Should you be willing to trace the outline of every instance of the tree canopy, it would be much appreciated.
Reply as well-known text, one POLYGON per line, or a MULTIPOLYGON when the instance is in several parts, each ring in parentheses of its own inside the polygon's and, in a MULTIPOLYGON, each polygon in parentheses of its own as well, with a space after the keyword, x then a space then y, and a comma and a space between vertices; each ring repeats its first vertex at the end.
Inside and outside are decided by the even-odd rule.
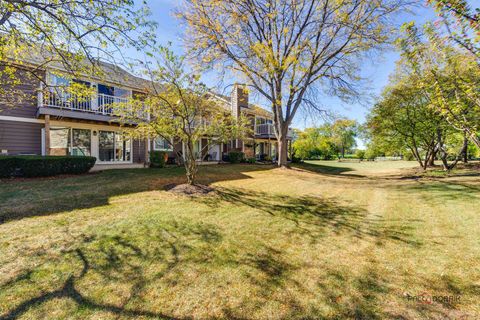
POLYGON ((355 138, 358 132, 358 125, 355 120, 345 119, 338 119, 331 123, 327 123, 321 126, 312 128, 307 128, 303 131, 299 132, 298 136, 294 142, 293 147, 295 152, 295 156, 304 159, 323 159, 327 160, 331 159, 335 156, 344 157, 347 152, 352 152, 356 144, 355 138))
POLYGON ((186 44, 202 66, 214 66, 219 64, 241 75, 255 91, 260 93, 270 104, 274 117, 275 130, 279 145, 279 166, 285 166, 287 159, 287 131, 300 107, 318 109, 312 98, 318 90, 342 97, 350 97, 357 93, 355 84, 359 77, 359 63, 366 53, 378 48, 387 41, 394 31, 391 15, 403 8, 407 1, 401 0, 338 0, 334 1, 322 0, 184 0, 184 7, 177 13, 187 23, 186 44))
POLYGON ((173 146, 175 141, 180 142, 183 146, 181 150, 176 150, 178 156, 182 161, 186 169, 187 182, 192 185, 196 183, 197 169, 196 160, 202 160, 197 153, 201 154, 203 150, 195 150, 195 145, 202 139, 207 139, 208 143, 204 148, 208 148, 213 144, 227 143, 231 140, 245 138, 249 133, 249 120, 244 116, 235 117, 216 100, 211 97, 210 90, 200 80, 199 75, 186 71, 185 64, 185 57, 176 55, 167 47, 160 47, 155 52, 155 61, 151 64, 146 65, 146 76, 150 77, 152 87, 145 88, 146 94, 138 96, 126 103, 121 103, 114 105, 115 114, 119 117, 122 123, 128 125, 134 123, 136 127, 130 131, 131 135, 142 138, 150 138, 161 137, 173 146))
POLYGON ((71 77, 83 74, 101 74, 102 69, 98 67, 99 60, 103 59, 115 64, 127 61, 123 55, 125 48, 132 47, 139 49, 144 48, 153 41, 153 32, 155 24, 149 20, 149 10, 146 5, 138 6, 131 0, 80 0, 76 1, 66 0, 28 0, 1 0, 0 5, 0 90, 1 97, 18 95, 22 93, 14 90, 21 80, 18 75, 19 68, 28 73, 27 75, 40 81, 45 80, 37 71, 44 69, 51 64, 65 71, 65 75, 71 77), (30 68, 23 69, 26 64, 30 68))

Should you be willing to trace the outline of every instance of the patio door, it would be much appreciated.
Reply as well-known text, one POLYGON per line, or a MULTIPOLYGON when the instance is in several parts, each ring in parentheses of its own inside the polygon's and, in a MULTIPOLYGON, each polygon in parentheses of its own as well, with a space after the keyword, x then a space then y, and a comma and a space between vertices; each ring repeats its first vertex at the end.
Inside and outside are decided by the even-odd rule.
POLYGON ((132 162, 132 146, 131 139, 124 137, 121 132, 107 131, 99 131, 98 145, 99 155, 99 160, 103 162, 132 162))

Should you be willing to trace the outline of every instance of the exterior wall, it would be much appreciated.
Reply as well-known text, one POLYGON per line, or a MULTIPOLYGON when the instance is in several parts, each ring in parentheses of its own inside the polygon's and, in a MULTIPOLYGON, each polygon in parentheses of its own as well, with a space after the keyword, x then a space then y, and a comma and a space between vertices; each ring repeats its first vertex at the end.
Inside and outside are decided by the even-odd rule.
POLYGON ((32 154, 41 155, 42 139, 41 132, 44 124, 40 123, 9 121, 0 120, 0 153, 5 152, 15 155, 22 154, 32 154))
POLYGON ((243 108, 248 108, 249 102, 248 92, 246 90, 243 85, 235 84, 232 92, 231 99, 231 110, 233 114, 234 117, 238 117, 240 114, 240 110, 243 108))
MULTIPOLYGON (((182 158, 178 156, 179 152, 181 155, 182 151, 182 142, 177 139, 175 139, 173 143, 173 151, 166 152, 168 153, 169 161, 179 164, 182 163, 182 158)), ((155 151, 154 148, 154 139, 150 139, 150 142, 149 151, 155 151)))
MULTIPOLYGON (((0 97, 0 116, 9 116, 29 118, 36 118, 37 114, 37 106, 38 102, 37 97, 37 93, 41 82, 30 73, 23 69, 18 69, 16 75, 20 82, 20 84, 16 85, 13 91, 10 86, 6 86, 7 96, 0 97), (13 96, 9 96, 11 92, 13 96)), ((44 79, 46 73, 42 72, 37 76, 44 79)))
POLYGON ((251 158, 255 157, 254 140, 245 140, 243 146, 243 151, 245 155, 246 158, 251 158))
POLYGON ((143 139, 135 139, 132 141, 133 155, 133 162, 136 163, 145 163, 147 162, 146 155, 146 141, 143 139))
MULTIPOLYGON (((0 115, 0 153, 5 151, 9 154, 15 155, 22 154, 31 154, 42 155, 42 130, 45 127, 43 119, 13 118, 18 121, 10 121, 2 120, 0 115)), ((60 127, 82 129, 88 129, 92 131, 91 147, 92 155, 98 158, 98 131, 102 130, 107 131, 121 131, 121 127, 114 125, 102 124, 98 124, 74 121, 56 120, 51 119, 50 124, 50 128, 60 127)), ((130 163, 145 163, 146 143, 144 140, 132 140, 132 160, 121 162, 105 162, 112 165, 130 163)))

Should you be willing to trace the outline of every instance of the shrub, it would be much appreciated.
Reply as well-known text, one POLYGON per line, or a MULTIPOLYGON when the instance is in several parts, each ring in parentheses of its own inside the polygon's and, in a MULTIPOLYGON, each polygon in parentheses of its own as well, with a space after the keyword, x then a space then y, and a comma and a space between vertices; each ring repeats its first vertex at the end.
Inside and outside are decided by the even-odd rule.
POLYGON ((404 160, 408 161, 412 161, 416 159, 415 158, 413 154, 414 153, 408 152, 404 155, 404 160))
POLYGON ((247 158, 246 161, 246 163, 253 164, 257 163, 256 162, 256 158, 254 157, 250 157, 252 158, 247 158))
POLYGON ((302 159, 294 155, 292 158, 292 163, 302 163, 302 159))
POLYGON ((150 152, 150 167, 155 168, 163 168, 168 160, 168 153, 163 151, 154 151, 150 152))
POLYGON ((0 177, 9 177, 13 176, 28 177, 40 177, 53 176, 63 174, 78 174, 87 173, 94 165, 96 161, 95 157, 51 156, 9 156, 0 158, 0 177))
POLYGON ((244 158, 244 154, 243 152, 235 151, 230 151, 228 155, 228 161, 231 163, 240 163, 244 158))
POLYGON ((366 152, 365 150, 357 149, 355 153, 355 157, 362 160, 365 158, 365 154, 366 152))
POLYGON ((16 168, 16 160, 14 157, 8 156, 0 156, 0 178, 7 178, 13 176, 15 172, 16 168))

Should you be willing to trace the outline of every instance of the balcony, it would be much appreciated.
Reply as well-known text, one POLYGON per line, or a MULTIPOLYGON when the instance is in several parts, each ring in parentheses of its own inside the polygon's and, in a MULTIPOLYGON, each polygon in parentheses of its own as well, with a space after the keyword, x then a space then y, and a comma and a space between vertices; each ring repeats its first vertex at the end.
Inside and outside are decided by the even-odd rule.
MULTIPOLYGON (((259 124, 255 125, 255 135, 257 136, 272 137, 276 137, 274 128, 273 124, 268 124, 259 124)), ((292 137, 292 135, 293 133, 291 128, 288 129, 287 137, 292 137)))
POLYGON ((60 117, 72 118, 108 122, 113 121, 116 119, 112 105, 116 103, 125 103, 129 101, 129 98, 119 97, 98 93, 87 97, 83 97, 68 93, 55 90, 55 92, 44 92, 40 91, 38 95, 38 115, 48 115, 60 117))
POLYGON ((88 97, 81 97, 64 92, 49 92, 44 95, 41 91, 39 94, 39 107, 44 107, 83 112, 108 116, 114 116, 111 105, 115 103, 126 103, 129 99, 127 98, 112 96, 104 94, 98 94, 88 97))

